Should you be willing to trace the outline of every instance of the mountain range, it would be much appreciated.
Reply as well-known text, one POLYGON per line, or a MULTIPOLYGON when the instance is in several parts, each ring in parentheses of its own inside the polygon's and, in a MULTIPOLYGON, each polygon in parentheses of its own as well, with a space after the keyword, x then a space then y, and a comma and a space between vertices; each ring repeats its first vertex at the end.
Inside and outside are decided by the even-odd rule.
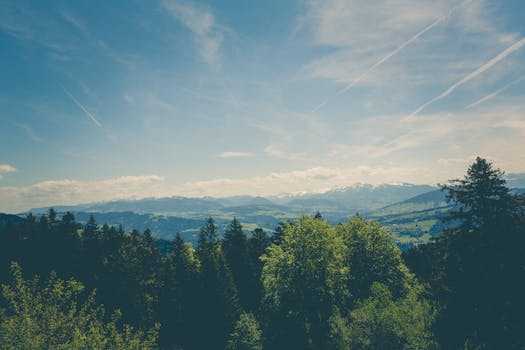
MULTIPOLYGON (((391 231, 396 242, 402 247, 420 243, 439 233, 442 228, 438 218, 448 211, 450 207, 445 198, 444 193, 434 186, 403 183, 378 185, 360 184, 320 193, 272 196, 268 197, 238 196, 223 198, 204 197, 200 198, 175 197, 157 198, 148 198, 136 200, 122 200, 67 206, 54 206, 58 213, 73 212, 79 222, 86 222, 92 214, 99 224, 124 225, 126 230, 150 228, 156 237, 164 239, 171 239, 179 232, 186 241, 195 242, 200 228, 208 216, 212 215, 222 233, 234 216, 241 222, 248 233, 259 226, 272 233, 280 222, 294 219, 303 214, 321 213, 324 218, 333 224, 344 221, 358 213, 366 218, 377 221, 391 231)), ((525 188, 525 174, 507 175, 508 185, 518 192, 525 192, 520 188, 525 188)), ((49 207, 31 209, 32 214, 38 215, 49 211, 49 207)), ((0 225, 5 221, 0 218, 0 225)))

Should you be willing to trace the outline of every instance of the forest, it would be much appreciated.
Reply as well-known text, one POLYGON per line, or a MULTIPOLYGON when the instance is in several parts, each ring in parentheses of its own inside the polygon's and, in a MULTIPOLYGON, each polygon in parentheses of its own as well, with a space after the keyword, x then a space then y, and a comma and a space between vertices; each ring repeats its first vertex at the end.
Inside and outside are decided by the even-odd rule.
POLYGON ((525 229, 524 196, 509 191, 501 171, 479 156, 461 179, 454 179, 440 186, 452 208, 442 217, 443 231, 427 243, 402 251, 396 246, 389 231, 378 223, 355 215, 336 225, 329 224, 320 213, 281 223, 270 233, 261 229, 245 232, 240 221, 233 217, 222 238, 212 217, 203 223, 196 245, 186 242, 178 234, 165 253, 148 229, 143 232, 97 223, 93 217, 83 226, 71 212, 60 216, 52 209, 42 216, 28 215, 23 221, 7 223, 0 231, 0 349, 198 349, 222 350, 302 349, 353 350, 378 349, 400 350, 437 349, 525 349, 525 229))

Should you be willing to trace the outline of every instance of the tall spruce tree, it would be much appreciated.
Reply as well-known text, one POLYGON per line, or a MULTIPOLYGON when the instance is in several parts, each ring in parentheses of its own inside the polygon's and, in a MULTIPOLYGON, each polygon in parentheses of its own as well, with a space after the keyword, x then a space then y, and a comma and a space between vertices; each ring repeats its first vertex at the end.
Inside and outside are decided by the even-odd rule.
POLYGON ((193 248, 184 242, 178 233, 173 242, 172 252, 166 257, 164 264, 164 273, 163 278, 164 284, 162 288, 158 313, 161 325, 159 343, 162 348, 173 348, 178 346, 185 349, 190 347, 201 334, 199 323, 201 315, 196 313, 196 304, 198 301, 195 297, 195 291, 197 287, 197 280, 198 266, 193 248))
POLYGON ((238 220, 234 217, 228 228, 226 229, 222 243, 222 250, 227 263, 238 291, 240 305, 245 309, 252 309, 253 305, 253 301, 251 299, 251 287, 253 284, 252 278, 255 276, 252 272, 252 266, 248 258, 247 238, 243 231, 242 226, 238 220))
POLYGON ((197 307, 197 311, 201 316, 200 325, 201 329, 205 329, 205 335, 200 336, 193 345, 195 349, 216 348, 223 348, 229 335, 232 330, 233 324, 237 319, 241 311, 238 298, 237 289, 232 274, 224 257, 221 247, 216 243, 217 229, 211 216, 201 230, 197 252, 200 263, 200 268, 198 294, 199 301, 197 307))
POLYGON ((430 244, 413 250, 406 254, 407 258, 422 279, 430 283, 434 297, 442 307, 436 326, 436 333, 443 348, 488 349, 496 348, 515 349, 525 348, 525 337, 520 330, 525 328, 521 310, 525 310, 525 284, 516 282, 525 280, 525 219, 523 213, 523 198, 513 193, 506 187, 502 172, 484 159, 478 157, 468 170, 466 176, 462 179, 451 180, 449 184, 441 186, 453 206, 449 215, 443 218, 448 226, 444 233, 430 244))

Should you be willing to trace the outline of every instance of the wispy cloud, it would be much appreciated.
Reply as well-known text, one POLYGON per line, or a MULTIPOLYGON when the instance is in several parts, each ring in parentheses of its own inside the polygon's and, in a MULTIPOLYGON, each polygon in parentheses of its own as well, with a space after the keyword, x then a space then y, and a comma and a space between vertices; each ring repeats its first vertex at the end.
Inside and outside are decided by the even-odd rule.
POLYGON ((2 173, 8 173, 15 172, 17 169, 10 165, 6 164, 0 164, 0 180, 4 179, 3 178, 2 173))
MULTIPOLYGON (((406 47, 415 41, 421 36, 451 16, 456 10, 459 6, 464 6, 473 0, 467 0, 460 4, 455 6, 446 14, 437 18, 437 19, 420 31, 404 42, 395 49, 384 56, 367 69, 367 70, 343 88, 337 91, 334 96, 337 96, 345 93, 367 77, 373 71, 398 53, 406 47)), ((315 107, 310 113, 314 113, 328 103, 328 98, 315 107)))
POLYGON ((164 0, 161 4, 164 9, 173 17, 180 22, 194 34, 201 58, 205 61, 211 64, 217 64, 220 56, 219 52, 224 36, 222 32, 216 23, 214 15, 211 9, 203 5, 188 1, 176 0, 164 0))
POLYGON ((287 150, 282 146, 277 144, 268 144, 264 149, 265 154, 266 154, 271 157, 275 158, 293 160, 303 159, 307 157, 306 153, 298 152, 291 152, 287 150))
POLYGON ((254 153, 249 152, 233 151, 227 151, 219 154, 218 157, 223 158, 233 158, 246 157, 250 157, 254 156, 254 153))
POLYGON ((9 173, 17 171, 18 170, 14 167, 8 164, 0 164, 0 173, 9 173))
POLYGON ((62 86, 62 88, 65 94, 78 106, 95 125, 101 128, 102 128, 102 125, 95 116, 84 107, 71 93, 62 86))
POLYGON ((521 39, 478 68, 451 86, 446 90, 439 95, 433 98, 424 104, 406 118, 409 119, 413 117, 426 108, 430 105, 446 97, 459 87, 469 81, 475 78, 484 72, 489 69, 512 53, 522 48, 525 44, 525 38, 521 39))
POLYGON ((42 138, 38 137, 36 133, 33 128, 27 125, 21 123, 15 122, 11 123, 16 127, 22 129, 32 141, 39 143, 43 143, 44 141, 42 138))
POLYGON ((513 85, 516 84, 525 79, 525 76, 523 76, 510 82, 505 85, 499 89, 489 94, 470 104, 465 107, 465 109, 469 109, 474 107, 487 101, 488 101, 497 96, 506 90, 513 85))

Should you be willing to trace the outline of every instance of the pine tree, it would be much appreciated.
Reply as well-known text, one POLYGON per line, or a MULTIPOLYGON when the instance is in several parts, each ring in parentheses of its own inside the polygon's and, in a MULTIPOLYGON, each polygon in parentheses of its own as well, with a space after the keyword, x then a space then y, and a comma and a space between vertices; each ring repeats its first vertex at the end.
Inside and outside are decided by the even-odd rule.
POLYGON ((233 279, 238 291, 239 299, 241 306, 245 309, 251 309, 253 306, 253 302, 250 297, 253 292, 250 287, 253 285, 252 279, 254 275, 252 272, 252 267, 248 258, 247 242, 247 238, 243 231, 242 226, 236 218, 234 218, 225 232, 224 238, 222 241, 222 250, 228 266, 232 274, 233 279))
POLYGON ((164 348, 171 348, 175 345, 190 349, 196 338, 200 337, 199 319, 202 315, 195 313, 197 301, 195 295, 198 267, 194 254, 193 248, 184 242, 178 233, 173 242, 173 247, 171 253, 166 257, 164 265, 164 274, 163 278, 164 284, 162 289, 159 307, 159 316, 162 327, 160 331, 160 345, 164 348))
POLYGON ((200 327, 206 330, 206 336, 201 336, 196 339, 194 345, 196 349, 215 348, 219 348, 224 347, 228 336, 232 330, 233 324, 238 318, 241 309, 239 303, 237 289, 230 270, 227 264, 220 246, 216 243, 217 231, 213 219, 209 218, 206 224, 201 230, 197 252, 200 263, 199 283, 198 294, 199 302, 197 306, 197 313, 201 316, 200 327))

